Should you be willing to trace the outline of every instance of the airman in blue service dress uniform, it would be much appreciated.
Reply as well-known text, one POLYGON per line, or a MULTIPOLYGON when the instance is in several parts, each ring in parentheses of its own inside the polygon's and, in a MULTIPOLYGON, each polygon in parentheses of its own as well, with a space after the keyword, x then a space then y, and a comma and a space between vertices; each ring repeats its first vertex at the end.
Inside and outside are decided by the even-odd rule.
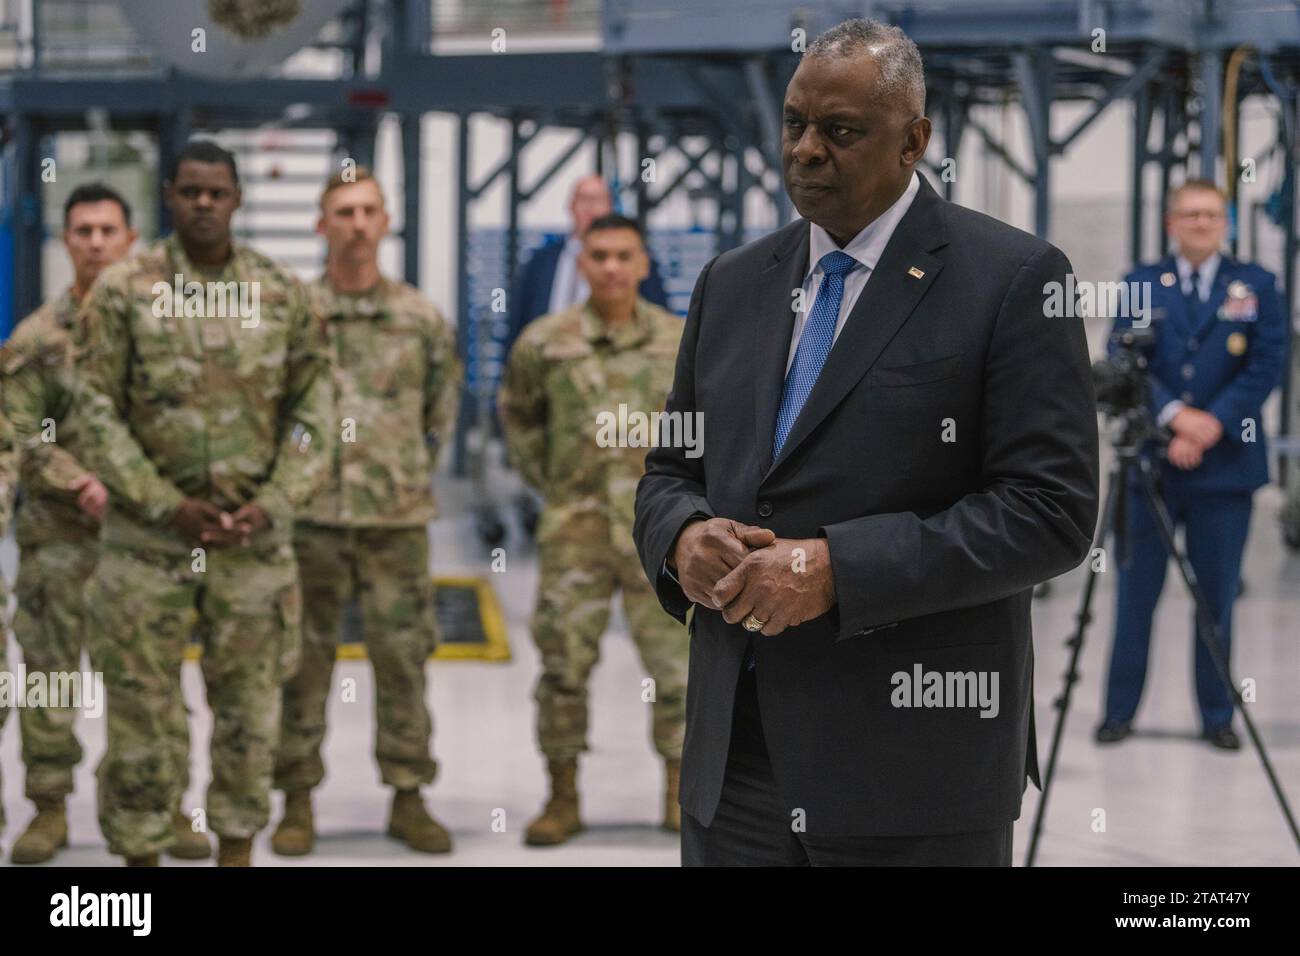
MULTIPOLYGON (((1218 252, 1226 234, 1226 201, 1212 181, 1190 180, 1171 193, 1166 224, 1177 252, 1128 274, 1126 282, 1150 283, 1150 323, 1154 336, 1148 373, 1153 416, 1172 433, 1166 459, 1155 464, 1164 499, 1174 523, 1184 528, 1186 553, 1221 632, 1225 661, 1231 650, 1233 611, 1255 490, 1268 482, 1268 453, 1261 417, 1262 404, 1278 382, 1288 346, 1283 308, 1274 275, 1256 265, 1238 261, 1218 252)), ((1103 719, 1095 734, 1098 742, 1113 743, 1129 735, 1145 681, 1152 617, 1166 577, 1168 557, 1149 507, 1140 499, 1135 476, 1130 482, 1127 506, 1128 553, 1119 566, 1116 622, 1103 719)), ((1235 750, 1241 745, 1232 727, 1233 701, 1203 643, 1197 638, 1193 621, 1195 688, 1200 711, 1202 737, 1219 748, 1235 750)), ((1115 319, 1116 331, 1134 324, 1131 316, 1115 319)))

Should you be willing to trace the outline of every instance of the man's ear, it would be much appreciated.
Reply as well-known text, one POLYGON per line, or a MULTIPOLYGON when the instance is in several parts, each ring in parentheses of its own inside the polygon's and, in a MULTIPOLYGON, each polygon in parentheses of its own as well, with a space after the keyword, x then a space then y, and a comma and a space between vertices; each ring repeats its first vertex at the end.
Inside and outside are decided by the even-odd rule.
POLYGON ((928 146, 932 133, 932 124, 928 117, 922 116, 911 120, 906 133, 904 149, 900 157, 903 165, 911 166, 920 162, 928 146))
POLYGON ((324 223, 325 217, 323 212, 316 220, 314 231, 320 235, 325 235, 325 225, 324 223))
POLYGON ((234 189, 234 209, 239 209, 242 205, 242 186, 236 185, 234 189))

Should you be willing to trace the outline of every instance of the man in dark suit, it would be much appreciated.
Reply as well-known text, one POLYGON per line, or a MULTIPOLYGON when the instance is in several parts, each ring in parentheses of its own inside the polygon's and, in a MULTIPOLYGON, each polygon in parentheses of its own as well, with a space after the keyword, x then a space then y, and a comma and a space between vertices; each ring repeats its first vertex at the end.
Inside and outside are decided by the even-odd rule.
POLYGON ((1064 287, 1071 264, 1057 248, 986 216, 946 202, 914 171, 930 139, 919 51, 899 29, 860 19, 836 26, 810 46, 786 91, 782 156, 786 186, 803 219, 709 262, 695 286, 667 412, 703 415, 703 454, 692 457, 669 441, 651 450, 637 496, 635 537, 640 557, 665 609, 690 623, 691 643, 681 795, 685 864, 1010 864, 1011 833, 1029 777, 1038 782, 1033 723, 1030 602, 1033 585, 1078 565, 1089 549, 1097 515, 1097 430, 1086 340, 1080 319, 1047 317, 1045 294, 1064 287))
MULTIPOLYGON (((1165 228, 1177 251, 1124 277, 1126 286, 1141 282, 1151 289, 1150 407, 1153 418, 1172 432, 1166 463, 1156 462, 1166 506, 1175 524, 1183 526, 1186 552, 1223 639, 1220 649, 1226 663, 1231 653, 1232 620, 1255 491, 1268 483, 1268 454, 1260 408, 1278 382, 1287 351, 1285 310, 1273 275, 1259 266, 1219 254, 1227 236, 1227 199, 1212 181, 1191 179, 1170 191, 1165 228)), ((1152 513, 1133 480, 1128 505, 1128 554, 1119 568, 1115 629, 1103 721, 1094 733, 1099 743, 1115 743, 1129 736, 1145 682, 1152 620, 1163 586, 1169 559, 1152 513)), ((1202 738, 1223 751, 1240 749, 1240 740, 1232 728, 1233 700, 1205 646, 1193 630, 1195 685, 1200 712, 1202 738)), ((1115 320, 1115 331, 1131 326, 1133 317, 1121 315, 1115 320)))
MULTIPOLYGON (((585 301, 589 292, 576 262, 582 245, 582 236, 593 221, 614 211, 609 186, 598 174, 584 176, 575 184, 569 207, 573 228, 567 237, 551 240, 536 249, 522 267, 510 300, 508 340, 503 354, 508 354, 518 336, 526 325, 542 315, 558 312, 585 301)), ((667 309, 667 298, 657 266, 651 256, 649 274, 639 287, 639 297, 667 309)))

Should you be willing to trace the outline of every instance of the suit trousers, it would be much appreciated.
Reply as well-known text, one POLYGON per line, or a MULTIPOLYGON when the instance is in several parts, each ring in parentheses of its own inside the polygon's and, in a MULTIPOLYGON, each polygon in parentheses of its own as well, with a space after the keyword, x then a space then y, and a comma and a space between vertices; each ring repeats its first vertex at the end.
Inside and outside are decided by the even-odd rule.
POLYGON ((977 832, 943 835, 897 836, 815 836, 795 831, 792 810, 784 805, 777 791, 761 725, 755 671, 742 667, 737 685, 728 758, 720 802, 711 825, 707 828, 687 812, 682 815, 682 866, 1011 866, 1013 823, 977 832))

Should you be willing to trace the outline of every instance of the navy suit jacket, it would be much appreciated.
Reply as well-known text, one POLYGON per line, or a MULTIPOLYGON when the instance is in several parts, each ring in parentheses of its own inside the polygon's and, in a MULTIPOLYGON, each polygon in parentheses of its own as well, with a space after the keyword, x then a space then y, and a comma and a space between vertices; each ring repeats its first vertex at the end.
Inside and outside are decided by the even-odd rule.
MULTIPOLYGON (((712 260, 695 284, 667 410, 703 414, 703 455, 672 447, 651 448, 637 492, 634 538, 646 572, 664 608, 681 621, 693 605, 663 566, 683 525, 695 516, 719 516, 769 528, 784 538, 826 537, 838 603, 831 611, 774 637, 755 638, 756 680, 763 728, 779 798, 812 835, 928 835, 993 829, 1018 817, 1027 779, 1038 780, 1033 711, 1030 605, 1033 585, 1076 567, 1090 549, 1097 517, 1098 435, 1088 348, 1081 319, 1046 317, 1044 284, 1065 282, 1071 267, 1064 253, 1036 237, 942 199, 923 176, 920 190, 895 230, 853 308, 778 457, 770 454, 794 320, 791 302, 809 267, 809 222, 801 220, 712 260), (918 667, 925 673, 998 677, 998 707, 985 717, 973 706, 916 706, 896 693, 918 667)), ((734 695, 748 634, 712 608, 695 605, 690 618, 690 657, 680 799, 683 809, 708 827, 718 807, 727 761, 734 695)))
MULTIPOLYGON (((1130 272, 1123 281, 1151 283, 1151 327, 1155 335, 1148 372, 1151 412, 1156 416, 1169 401, 1177 399, 1192 407, 1211 412, 1224 427, 1223 438, 1205 454, 1199 467, 1186 471, 1172 467, 1163 468, 1166 482, 1200 492, 1251 492, 1269 481, 1268 453, 1261 415, 1262 404, 1278 383, 1287 355, 1287 335, 1283 304, 1273 275, 1259 266, 1234 260, 1224 255, 1207 300, 1194 308, 1182 291, 1173 255, 1130 272)), ((1114 330, 1130 327, 1132 317, 1116 318, 1114 330)))

